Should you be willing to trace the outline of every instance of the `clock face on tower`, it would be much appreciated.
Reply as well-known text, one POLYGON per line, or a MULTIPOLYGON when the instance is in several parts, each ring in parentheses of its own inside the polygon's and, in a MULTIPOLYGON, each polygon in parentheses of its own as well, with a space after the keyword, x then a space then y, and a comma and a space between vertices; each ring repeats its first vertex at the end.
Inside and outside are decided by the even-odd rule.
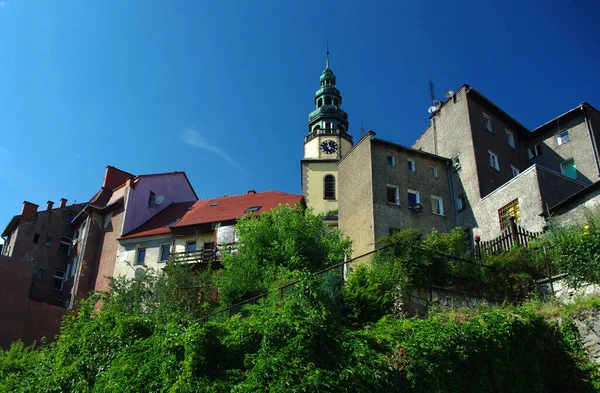
POLYGON ((338 148, 338 146, 336 142, 332 140, 325 140, 320 144, 321 151, 327 154, 332 154, 336 152, 338 148))

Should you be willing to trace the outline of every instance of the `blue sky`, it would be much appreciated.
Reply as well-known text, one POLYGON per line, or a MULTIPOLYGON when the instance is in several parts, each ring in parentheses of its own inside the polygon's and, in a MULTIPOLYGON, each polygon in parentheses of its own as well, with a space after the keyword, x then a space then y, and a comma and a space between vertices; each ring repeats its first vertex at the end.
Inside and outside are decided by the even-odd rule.
POLYGON ((300 165, 302 144, 324 60, 325 42, 329 41, 331 61, 350 121, 350 133, 360 138, 360 119, 381 138, 409 146, 428 124, 428 74, 433 78, 438 96, 465 83, 473 86, 526 126, 533 128, 585 101, 600 108, 600 63, 597 22, 598 1, 584 0, 575 3, 563 1, 336 1, 152 1, 0 0, 0 225, 3 229, 12 215, 19 214, 23 199, 36 203, 43 209, 47 200, 87 201, 101 185, 105 167, 109 164, 135 174, 186 171, 200 198, 271 189, 300 193, 300 165))

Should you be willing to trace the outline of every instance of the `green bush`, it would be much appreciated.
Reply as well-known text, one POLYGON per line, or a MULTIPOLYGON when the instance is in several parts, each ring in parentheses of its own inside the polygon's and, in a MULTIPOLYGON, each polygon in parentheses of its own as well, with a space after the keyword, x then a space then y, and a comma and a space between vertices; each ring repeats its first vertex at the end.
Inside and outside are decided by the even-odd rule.
POLYGON ((551 230, 545 235, 544 240, 549 244, 550 253, 553 265, 556 270, 561 273, 568 273, 568 279, 571 285, 576 287, 583 283, 589 283, 600 284, 600 213, 596 212, 588 217, 588 224, 582 225, 576 225, 563 228, 555 226, 551 226, 551 230))

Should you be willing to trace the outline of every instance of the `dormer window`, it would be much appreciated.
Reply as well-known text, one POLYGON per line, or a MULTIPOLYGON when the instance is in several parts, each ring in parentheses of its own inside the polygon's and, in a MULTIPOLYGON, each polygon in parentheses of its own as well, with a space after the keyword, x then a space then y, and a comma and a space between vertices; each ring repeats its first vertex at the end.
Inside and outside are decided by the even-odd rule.
POLYGON ((155 204, 156 194, 152 191, 150 191, 149 196, 148 203, 148 207, 153 207, 155 204))

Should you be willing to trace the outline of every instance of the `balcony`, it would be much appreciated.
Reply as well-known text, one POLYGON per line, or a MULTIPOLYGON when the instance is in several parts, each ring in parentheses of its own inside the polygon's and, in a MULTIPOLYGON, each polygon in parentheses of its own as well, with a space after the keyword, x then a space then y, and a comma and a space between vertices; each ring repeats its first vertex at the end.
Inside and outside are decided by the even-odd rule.
POLYGON ((196 251, 188 252, 182 252, 172 253, 170 256, 179 262, 188 263, 198 263, 211 264, 217 261, 217 255, 216 250, 212 249, 201 249, 196 251))

